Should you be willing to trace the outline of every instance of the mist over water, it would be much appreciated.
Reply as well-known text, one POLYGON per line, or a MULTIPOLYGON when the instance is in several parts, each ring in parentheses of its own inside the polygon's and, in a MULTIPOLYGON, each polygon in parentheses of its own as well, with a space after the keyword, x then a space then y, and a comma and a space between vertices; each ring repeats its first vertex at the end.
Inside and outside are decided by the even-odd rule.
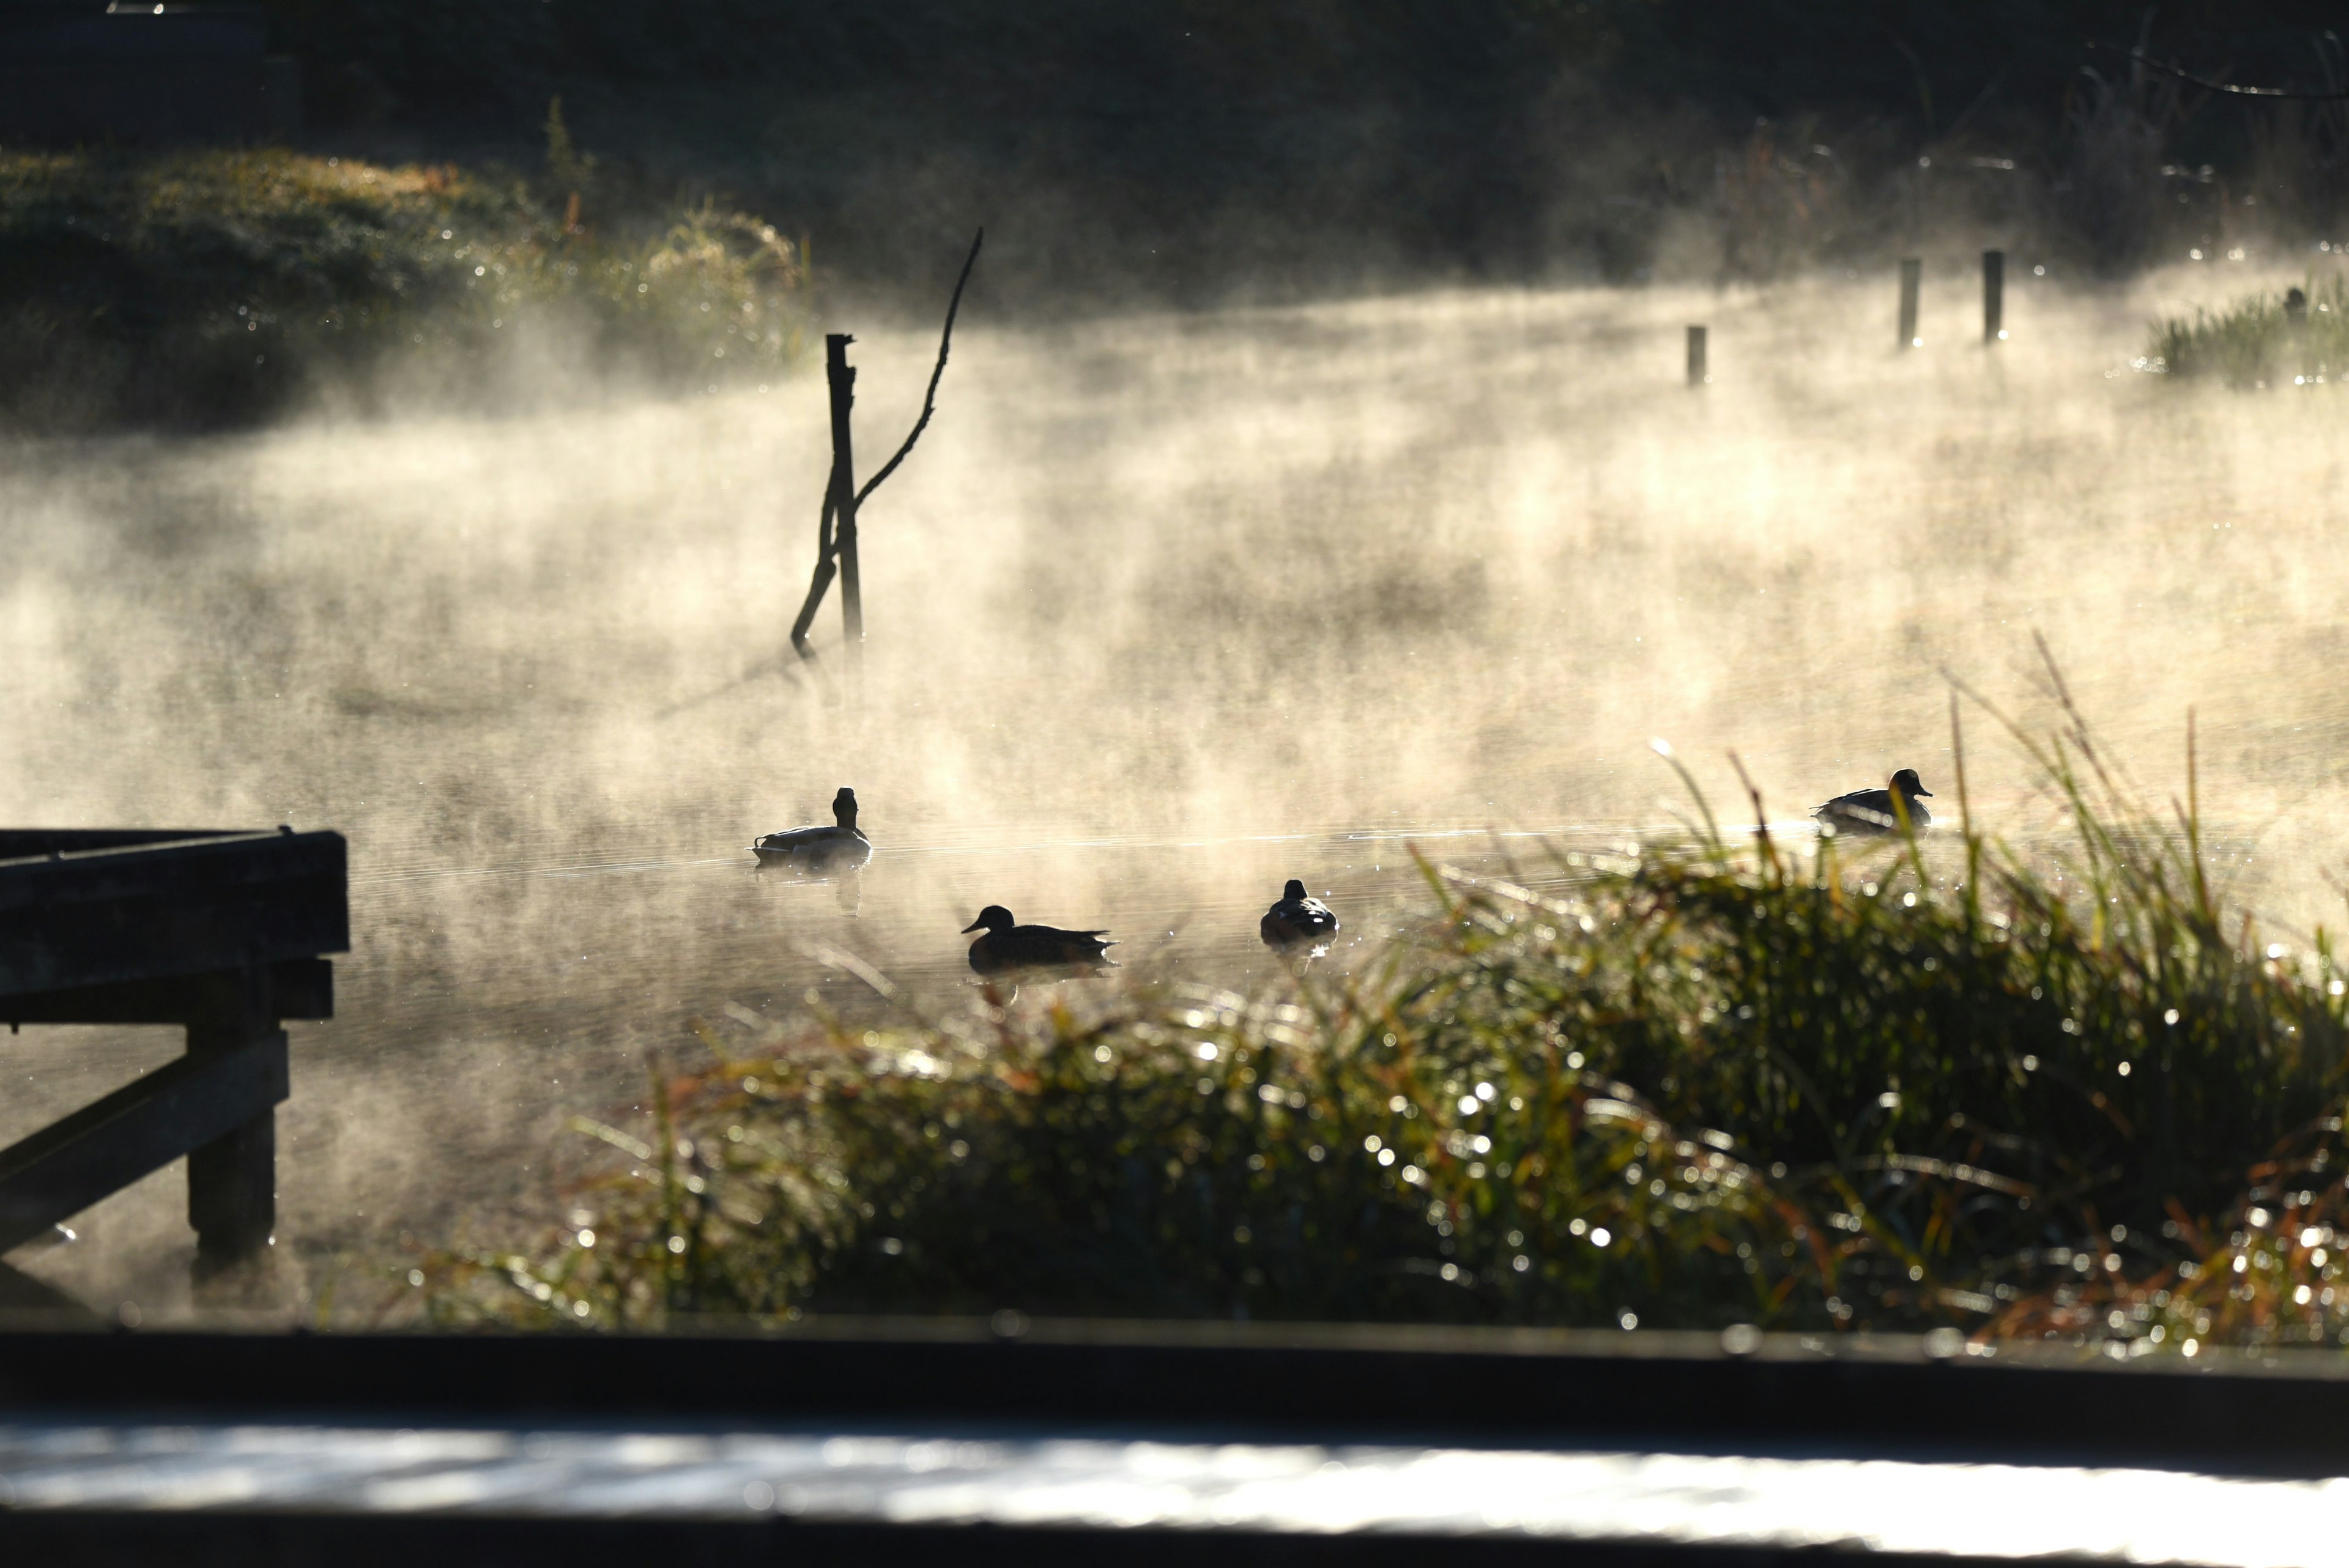
MULTIPOLYGON (((2092 296, 2032 275, 2011 267, 2007 344, 1982 350, 1973 278, 1928 286, 1922 351, 1893 355, 1890 282, 1826 279, 1760 292, 1471 292, 1010 330, 966 318, 929 434, 862 519, 868 653, 852 679, 827 603, 814 670, 778 658, 808 579, 829 446, 820 375, 752 393, 518 418, 308 424, 245 438, 19 446, 0 472, 12 569, 0 580, 0 815, 12 825, 334 827, 351 840, 353 940, 332 1024, 295 1026, 295 1098, 281 1112, 280 1244, 323 1290, 340 1250, 405 1227, 437 1239, 481 1205, 536 1201, 573 1112, 627 1111, 653 1051, 698 1055, 687 1019, 791 1018, 809 991, 854 1013, 872 994, 823 951, 845 950, 935 1005, 966 995, 962 928, 986 902, 1052 924, 1109 928, 1128 967, 1246 989, 1272 980, 1254 920, 1295 875, 1348 920, 1337 962, 1359 960, 1415 894, 1410 850, 1478 871, 1548 868, 1544 850, 1670 831, 1688 804, 1647 742, 1669 737, 1726 820, 1750 818, 1725 753, 1741 756, 1778 822, 1910 765, 1955 816, 1946 669, 2040 732, 2053 722, 2030 634, 2042 631, 2104 742, 2157 803, 2183 791, 2185 712, 2199 711, 2202 805, 2238 897, 2288 930, 2336 918, 2349 694, 2341 685, 2349 512, 2335 389, 2235 396, 2131 372, 2149 314, 2255 281, 2199 269, 2092 296), (827 817, 838 785, 854 785, 879 853, 854 890, 752 870, 753 836, 827 817), (1681 328, 1711 326, 1713 386, 1681 385, 1681 328)), ((90 1211, 84 1241, 11 1260, 92 1296, 183 1297, 187 1241, 177 1167, 90 1211)), ((34 1030, 1 1046, 0 1140, 16 1137, 180 1050, 171 1031, 34 1030)), ((869 473, 910 423, 936 344, 923 331, 861 337, 857 441, 869 473)), ((1977 818, 2025 844, 2057 826, 2044 784, 1978 711, 1968 715, 1968 775, 1977 818)))

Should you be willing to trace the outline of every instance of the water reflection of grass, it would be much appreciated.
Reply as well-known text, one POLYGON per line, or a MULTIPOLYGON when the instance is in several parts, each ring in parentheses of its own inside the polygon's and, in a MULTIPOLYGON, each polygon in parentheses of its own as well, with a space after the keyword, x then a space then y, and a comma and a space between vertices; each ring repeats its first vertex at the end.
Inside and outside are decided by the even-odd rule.
POLYGON ((2333 1300, 2330 1221, 2344 1202, 2331 1169, 2349 1012, 2326 941, 2295 954, 2221 909, 2204 876, 2190 804, 2172 834, 2108 775, 2081 730, 2035 753, 2072 805, 2075 839, 2055 869, 1961 828, 1959 845, 1801 852, 1702 834, 1691 846, 1578 860, 1573 898, 1431 872, 1427 917, 1371 968, 1249 998, 1174 987, 904 1022, 881 1031, 768 1026, 750 1042, 703 1027, 712 1064, 653 1085, 651 1125, 630 1131, 582 1123, 624 1158, 568 1195, 569 1221, 528 1252, 447 1253, 418 1273, 431 1316, 657 1326, 698 1312, 775 1319, 828 1311, 986 1311, 1554 1324, 1959 1326, 1982 1334, 2076 1334, 2195 1349, 2204 1338, 2328 1337, 2349 1317, 2333 1300))
POLYGON ((440 400, 466 391, 508 403, 528 389, 514 382, 574 363, 604 377, 691 389, 772 375, 798 356, 803 257, 769 224, 728 210, 636 197, 585 207, 566 189, 535 192, 517 175, 446 166, 390 166, 274 151, 0 152, 0 418, 39 431, 124 423, 231 425, 279 414, 323 389, 356 393, 404 372, 440 400))

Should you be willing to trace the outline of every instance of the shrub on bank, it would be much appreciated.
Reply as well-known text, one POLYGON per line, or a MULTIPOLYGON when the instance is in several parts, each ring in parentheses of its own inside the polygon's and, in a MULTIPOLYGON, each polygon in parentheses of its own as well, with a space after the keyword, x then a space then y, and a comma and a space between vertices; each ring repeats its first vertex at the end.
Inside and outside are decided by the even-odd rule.
MULTIPOLYGON (((986 1312, 1687 1326, 1928 1327, 2168 1342, 2270 1333, 2276 1314, 2198 1297, 2214 1236, 2291 1232, 2298 1251, 2259 1244, 2260 1270, 2305 1269, 2341 1189, 2246 1199, 2246 1169, 2337 1112, 2349 1018, 2328 946, 2296 954, 2225 919, 2202 874, 2191 814, 2166 828, 2062 749, 2043 756, 2075 804, 2076 840, 2059 866, 2026 863, 1973 831, 1857 851, 1723 841, 1558 859, 1540 888, 1430 873, 1433 906, 1415 932, 1354 975, 1307 972, 1261 998, 1129 986, 860 1030, 816 1023, 742 1037, 698 1025, 711 1055, 700 1068, 655 1083, 649 1126, 584 1124, 616 1158, 567 1194, 568 1220, 523 1251, 444 1253, 416 1273, 430 1317, 657 1327, 694 1313, 778 1320, 813 1311, 986 1312)), ((2247 1179, 2296 1189, 2267 1166, 2247 1179)))
POLYGON ((2169 317, 2154 325, 2147 353, 2147 361, 2172 375, 2217 379, 2236 389, 2281 386, 2339 379, 2349 368, 2349 279, 2337 275, 2320 280, 2312 274, 2302 288, 2302 308, 2288 311, 2284 295, 2264 291, 2237 300, 2217 312, 2199 308, 2192 318, 2169 317))
POLYGON ((263 421, 326 389, 360 399, 402 379, 445 401, 471 391, 512 397, 512 378, 551 366, 678 390, 777 375, 800 353, 804 255, 769 223, 711 205, 626 217, 582 208, 568 190, 537 197, 519 176, 443 166, 388 166, 278 151, 0 151, 0 424, 42 432, 120 425, 218 426, 263 421))

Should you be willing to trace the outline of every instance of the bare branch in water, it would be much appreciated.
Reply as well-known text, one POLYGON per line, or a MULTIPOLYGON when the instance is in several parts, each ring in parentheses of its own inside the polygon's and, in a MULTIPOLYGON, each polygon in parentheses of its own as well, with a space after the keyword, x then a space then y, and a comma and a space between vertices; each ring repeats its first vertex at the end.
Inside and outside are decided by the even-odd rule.
MULTIPOLYGON (((983 244, 983 227, 977 234, 951 297, 936 365, 926 390, 924 406, 916 424, 897 452, 854 495, 857 508, 905 461, 935 413, 936 393, 948 358, 952 331, 964 291, 983 244)), ((816 656, 806 638, 825 594, 837 573, 837 543, 833 529, 840 498, 829 482, 820 524, 819 556, 808 593, 792 629, 791 643, 802 659, 812 661, 816 656)))
POLYGON ((810 589, 791 630, 791 643, 802 659, 812 660, 816 655, 806 639, 823 597, 837 571, 836 548, 833 524, 836 511, 836 483, 828 482, 824 503, 820 520, 819 557, 812 575, 810 589))
POLYGON ((895 471, 914 447, 934 414, 936 394, 947 361, 952 330, 964 290, 983 244, 984 229, 978 229, 952 296, 946 319, 938 357, 926 391, 924 407, 913 429, 895 455, 857 492, 856 504, 859 508, 874 489, 895 471))

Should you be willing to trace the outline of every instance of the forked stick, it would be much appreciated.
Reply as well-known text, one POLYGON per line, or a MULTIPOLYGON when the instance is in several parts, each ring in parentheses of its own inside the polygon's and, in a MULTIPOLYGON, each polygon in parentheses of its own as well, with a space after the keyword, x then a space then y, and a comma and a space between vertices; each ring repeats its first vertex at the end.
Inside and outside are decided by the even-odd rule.
MULTIPOLYGON (((864 502, 905 460, 935 413, 936 392, 948 358, 952 332, 963 294, 984 242, 984 228, 978 231, 950 300, 936 361, 928 384, 921 413, 905 440, 890 460, 854 494, 853 505, 860 510, 864 502)), ((832 526, 840 499, 829 482, 820 524, 819 557, 806 597, 791 631, 792 645, 803 660, 813 661, 816 653, 806 639, 823 597, 837 573, 837 542, 832 526)))

